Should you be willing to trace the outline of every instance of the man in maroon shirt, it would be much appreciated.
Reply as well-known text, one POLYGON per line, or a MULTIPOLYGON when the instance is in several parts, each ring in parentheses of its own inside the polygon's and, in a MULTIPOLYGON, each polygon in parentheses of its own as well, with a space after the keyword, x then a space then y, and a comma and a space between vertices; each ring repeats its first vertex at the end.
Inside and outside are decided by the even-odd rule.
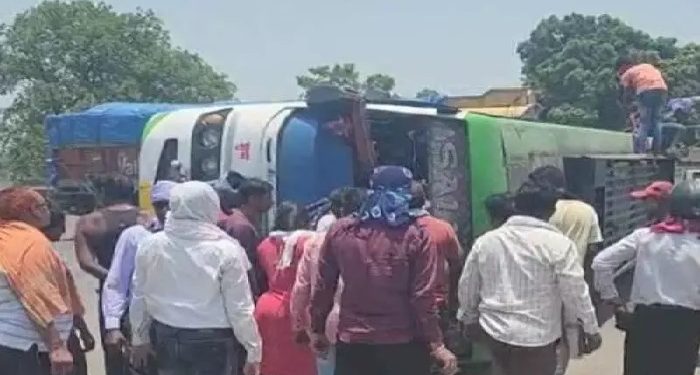
POLYGON ((252 177, 242 182, 238 188, 238 193, 241 205, 232 211, 228 217, 224 217, 219 221, 219 226, 239 242, 246 252, 253 267, 252 272, 253 276, 250 280, 255 298, 259 296, 267 289, 267 282, 257 258, 257 247, 260 241, 259 230, 263 215, 269 211, 273 204, 272 193, 273 188, 269 183, 252 177))
POLYGON ((393 166, 376 168, 371 180, 371 192, 357 216, 340 219, 330 230, 321 249, 318 274, 313 289, 310 308, 313 348, 323 354, 329 346, 325 335, 326 319, 332 307, 339 278, 343 278, 344 286, 342 293, 336 350, 336 375, 424 375, 430 373, 431 356, 441 364, 445 374, 452 375, 458 370, 455 356, 445 348, 439 326, 435 289, 437 270, 437 252, 427 230, 416 224, 409 208, 412 173, 405 168, 393 166))

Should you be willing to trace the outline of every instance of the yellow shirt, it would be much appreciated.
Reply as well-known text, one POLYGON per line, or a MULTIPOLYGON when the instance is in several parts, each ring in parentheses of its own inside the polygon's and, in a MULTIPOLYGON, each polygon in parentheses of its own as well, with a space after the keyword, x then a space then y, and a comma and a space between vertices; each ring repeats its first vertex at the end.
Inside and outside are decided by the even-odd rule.
POLYGON ((602 242, 603 239, 597 214, 594 208, 587 203, 577 200, 559 200, 556 206, 556 210, 554 214, 550 219, 550 223, 559 229, 565 235, 575 243, 577 248, 580 264, 583 265, 586 253, 589 245, 602 242))

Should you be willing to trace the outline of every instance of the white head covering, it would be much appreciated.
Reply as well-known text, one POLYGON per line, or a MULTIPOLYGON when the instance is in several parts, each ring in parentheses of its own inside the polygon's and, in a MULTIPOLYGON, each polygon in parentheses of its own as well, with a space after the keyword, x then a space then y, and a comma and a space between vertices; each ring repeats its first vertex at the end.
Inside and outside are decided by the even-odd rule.
POLYGON ((198 181, 190 181, 174 185, 170 193, 170 214, 166 220, 164 232, 175 237, 183 237, 198 240, 216 240, 230 237, 216 225, 220 212, 219 197, 209 184, 198 181))
POLYGON ((170 194, 173 187, 177 185, 177 183, 173 181, 165 180, 159 180, 153 187, 151 191, 151 202, 166 202, 170 200, 170 194))
POLYGON ((336 216, 331 212, 319 218, 316 228, 316 232, 327 232, 330 228, 337 220, 336 216))
POLYGON ((216 223, 220 209, 219 206, 219 197, 211 186, 203 182, 197 181, 190 181, 178 185, 171 189, 170 200, 171 216, 172 218, 192 220, 205 222, 213 224, 216 223))
POLYGON ((317 232, 306 230, 296 230, 291 232, 281 231, 274 231, 269 234, 269 237, 273 237, 280 238, 283 242, 283 247, 281 255, 277 265, 277 269, 283 269, 291 266, 293 261, 294 249, 297 243, 301 238, 310 236, 317 232))

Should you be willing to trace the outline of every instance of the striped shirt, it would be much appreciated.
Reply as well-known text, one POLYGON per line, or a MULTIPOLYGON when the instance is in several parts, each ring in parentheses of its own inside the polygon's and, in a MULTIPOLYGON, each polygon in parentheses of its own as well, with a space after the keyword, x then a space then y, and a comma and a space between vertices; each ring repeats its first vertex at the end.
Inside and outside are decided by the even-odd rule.
POLYGON ((476 240, 466 262, 459 285, 460 319, 467 324, 478 322, 487 334, 496 340, 511 345, 526 347, 534 347, 547 345, 562 337, 562 306, 573 316, 582 321, 585 332, 592 334, 598 332, 597 320, 583 275, 583 269, 578 260, 578 252, 575 244, 552 225, 532 217, 513 216, 501 227, 485 234, 476 240))
MULTIPOLYGON (((37 330, 35 325, 30 319, 21 303, 11 288, 8 282, 4 272, 0 271, 0 346, 18 350, 26 351, 36 344, 39 351, 44 352, 48 351, 44 341, 37 330)), ((73 315, 61 315, 54 322, 62 340, 66 341, 73 327, 73 315)))

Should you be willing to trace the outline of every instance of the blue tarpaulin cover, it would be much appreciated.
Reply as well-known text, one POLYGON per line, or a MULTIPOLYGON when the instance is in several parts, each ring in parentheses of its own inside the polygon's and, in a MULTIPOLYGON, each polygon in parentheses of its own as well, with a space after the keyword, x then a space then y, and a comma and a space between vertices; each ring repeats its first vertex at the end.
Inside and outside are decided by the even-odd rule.
POLYGON ((183 104, 149 103, 122 103, 116 102, 98 105, 82 112, 48 116, 45 121, 45 129, 49 143, 49 147, 53 149, 94 145, 130 145, 139 143, 145 125, 155 113, 171 111, 177 109, 203 105, 183 104))

